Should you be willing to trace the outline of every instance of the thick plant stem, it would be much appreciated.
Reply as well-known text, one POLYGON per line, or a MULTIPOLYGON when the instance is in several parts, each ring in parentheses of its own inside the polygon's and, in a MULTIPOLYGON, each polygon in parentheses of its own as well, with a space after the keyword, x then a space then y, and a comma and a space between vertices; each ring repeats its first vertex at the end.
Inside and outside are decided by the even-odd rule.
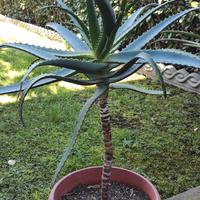
POLYGON ((108 92, 101 97, 99 102, 101 119, 102 124, 102 128, 104 141, 105 149, 104 160, 104 164, 102 174, 101 193, 101 199, 104 200, 108 200, 108 189, 110 182, 111 171, 112 163, 113 150, 112 145, 112 140, 111 127, 109 111, 108 106, 108 92))

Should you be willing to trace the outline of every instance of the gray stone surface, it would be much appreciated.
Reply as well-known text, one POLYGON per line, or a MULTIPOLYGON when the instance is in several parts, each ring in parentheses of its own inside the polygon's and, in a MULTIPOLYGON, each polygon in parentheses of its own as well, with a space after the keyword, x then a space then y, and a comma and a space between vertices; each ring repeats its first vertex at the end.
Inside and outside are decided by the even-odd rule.
POLYGON ((17 20, 6 17, 0 14, 0 25, 1 29, 0 34, 0 42, 7 43, 7 42, 11 43, 15 42, 20 43, 34 45, 49 48, 59 49, 66 50, 66 46, 65 44, 59 35, 53 31, 37 26, 30 24, 17 20))
POLYGON ((166 200, 200 200, 200 186, 189 190, 185 192, 175 196, 168 199, 166 200))

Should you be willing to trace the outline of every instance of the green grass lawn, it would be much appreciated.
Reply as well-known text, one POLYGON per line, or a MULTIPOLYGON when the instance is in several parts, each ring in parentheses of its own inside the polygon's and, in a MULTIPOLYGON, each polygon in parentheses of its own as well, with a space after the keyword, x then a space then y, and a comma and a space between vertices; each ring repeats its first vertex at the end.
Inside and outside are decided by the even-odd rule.
MULTIPOLYGON (((171 87, 166 88, 172 93, 166 98, 139 94, 128 91, 111 91, 110 96, 110 109, 112 116, 112 123, 114 146, 114 165, 124 167, 136 171, 149 178, 157 187, 163 199, 191 188, 200 185, 200 128, 199 124, 200 116, 200 96, 195 94, 188 93, 171 87)), ((33 90, 30 94, 25 104, 24 114, 26 121, 26 128, 22 128, 19 123, 18 110, 18 103, 10 101, 0 101, 0 200, 46 200, 50 190, 49 188, 51 180, 62 153, 67 144, 73 125, 74 121, 86 99, 92 95, 94 88, 89 88, 82 90, 70 90, 56 84, 33 90), (9 166, 7 162, 12 158, 18 162, 13 166, 9 166)), ((81 133, 74 149, 62 173, 64 175, 71 171, 88 166, 101 165, 103 154, 103 145, 100 129, 98 108, 96 104, 91 110, 82 128, 81 133)), ((18 81, 33 58, 23 53, 16 51, 11 51, 3 50, 0 54, 0 85, 4 85, 18 81)), ((144 80, 138 83, 149 87, 144 80)), ((160 86, 154 83, 152 87, 157 88, 160 86)))

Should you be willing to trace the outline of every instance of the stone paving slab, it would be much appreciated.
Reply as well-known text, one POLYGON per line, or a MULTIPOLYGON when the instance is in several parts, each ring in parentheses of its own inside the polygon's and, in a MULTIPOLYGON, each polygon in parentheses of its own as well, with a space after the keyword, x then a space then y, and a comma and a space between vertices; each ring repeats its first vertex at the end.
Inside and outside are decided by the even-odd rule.
POLYGON ((200 200, 200 186, 189 190, 185 192, 175 196, 168 199, 166 200, 200 200))
POLYGON ((0 36, 0 41, 3 42, 7 42, 12 43, 14 42, 27 44, 39 46, 49 48, 53 48, 65 50, 66 48, 64 42, 60 40, 54 40, 46 36, 54 33, 55 36, 55 32, 30 24, 6 17, 0 14, 0 29, 1 27, 0 36))

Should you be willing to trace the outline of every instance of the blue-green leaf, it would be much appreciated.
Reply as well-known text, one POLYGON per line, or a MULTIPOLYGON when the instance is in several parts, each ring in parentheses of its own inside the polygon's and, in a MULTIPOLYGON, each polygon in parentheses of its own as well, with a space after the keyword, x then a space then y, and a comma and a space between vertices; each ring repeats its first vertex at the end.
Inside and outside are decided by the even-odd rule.
POLYGON ((184 43, 183 45, 190 47, 196 48, 200 48, 200 43, 196 44, 190 43, 184 43))
POLYGON ((192 40, 187 40, 175 38, 162 38, 157 40, 153 43, 161 42, 165 41, 163 42, 173 42, 182 43, 182 45, 184 45, 192 47, 200 48, 200 43, 191 41, 192 40))
POLYGON ((138 64, 138 61, 141 59, 138 57, 136 58, 135 59, 135 64, 134 64, 129 68, 128 68, 124 71, 119 74, 118 75, 118 72, 116 76, 115 72, 111 78, 110 77, 108 82, 111 83, 115 83, 125 79, 126 78, 137 72, 144 64, 138 64))
POLYGON ((190 32, 183 31, 177 30, 166 30, 161 33, 174 34, 176 35, 177 33, 179 35, 188 37, 196 39, 200 39, 200 35, 198 34, 197 34, 190 32))
POLYGON ((159 4, 153 3, 140 8, 133 13, 124 23, 118 30, 116 34, 115 41, 118 41, 119 37, 121 37, 123 35, 128 33, 134 24, 134 23, 137 19, 140 14, 141 16, 141 13, 145 10, 149 8, 154 7, 159 4))
POLYGON ((143 47, 152 39, 157 35, 165 28, 183 16, 193 11, 200 9, 200 8, 192 8, 181 12, 166 19, 156 25, 139 37, 134 41, 131 43, 124 49, 122 50, 125 51, 139 50, 143 47))
POLYGON ((115 27, 116 19, 114 11, 109 1, 110 0, 95 0, 95 2, 98 6, 101 13, 102 20, 103 24, 103 28, 106 35, 109 36, 110 36, 110 35, 114 28, 115 27))
POLYGON ((124 79, 134 73, 140 68, 142 67, 142 64, 137 64, 140 63, 143 61, 147 63, 154 69, 157 76, 161 82, 161 84, 164 94, 165 97, 166 95, 166 90, 163 78, 159 69, 159 68, 152 58, 151 58, 149 54, 142 52, 138 54, 131 59, 119 70, 115 76, 109 79, 109 83, 112 83, 117 82, 124 79))
POLYGON ((94 49, 95 49, 99 40, 100 34, 100 27, 99 25, 97 16, 95 8, 94 0, 88 0, 86 1, 87 5, 87 9, 88 17, 87 15, 88 20, 90 36, 91 41, 93 48, 94 49))
POLYGON ((95 63, 84 61, 69 59, 56 59, 54 60, 49 60, 39 61, 32 64, 30 68, 29 68, 27 73, 29 73, 36 68, 41 66, 45 66, 49 65, 59 67, 75 70, 84 73, 97 73, 105 69, 109 65, 105 63, 95 63))
POLYGON ((156 50, 145 50, 145 52, 149 54, 155 61, 155 62, 160 63, 174 64, 178 65, 187 66, 191 67, 200 68, 200 57, 190 53, 185 52, 180 50, 172 49, 158 49, 156 50))
POLYGON ((11 43, 7 43, 9 44, 4 44, 0 45, 0 48, 14 48, 20 50, 21 50, 37 57, 43 59, 55 59, 57 55, 63 55, 64 52, 62 51, 53 50, 49 50, 49 49, 36 46, 32 45, 25 44, 11 43))
POLYGON ((46 26, 56 31, 75 51, 89 51, 90 49, 87 45, 87 44, 82 41, 72 32, 68 30, 68 29, 61 25, 57 23, 48 23, 46 26))
POLYGON ((74 52, 68 51, 60 50, 48 48, 32 45, 27 44, 15 43, 6 43, 8 44, 4 44, 0 45, 0 48, 12 48, 20 50, 28 53, 39 58, 47 60, 52 59, 56 59, 57 57, 74 58, 90 58, 92 57, 91 52, 79 51, 81 52, 75 51, 74 52))
POLYGON ((78 27, 79 27, 79 30, 81 30, 81 34, 84 38, 86 41, 87 43, 89 40, 89 32, 86 25, 83 23, 81 19, 79 19, 79 17, 75 14, 74 13, 63 1, 64 0, 57 0, 57 3, 59 7, 57 8, 60 8, 66 12, 70 17, 73 23, 78 27))
MULTIPOLYGON (((16 93, 23 90, 28 87, 33 80, 34 79, 29 79, 31 80, 24 81, 22 86, 21 83, 19 83, 7 86, 1 86, 0 89, 0 95, 14 93, 16 93)), ((68 69, 63 69, 61 70, 57 70, 53 72, 52 73, 58 76, 67 77, 69 77, 77 73, 76 72, 76 71, 68 69)), ((58 80, 51 78, 41 80, 36 83, 31 87, 33 88, 38 87, 49 84, 53 83, 58 81, 58 80)))
POLYGON ((130 84, 119 84, 115 83, 117 84, 110 84, 109 88, 110 87, 112 89, 126 89, 138 92, 145 94, 156 95, 164 95, 164 92, 160 90, 152 90, 146 89, 142 87, 140 87, 130 84))
POLYGON ((185 52, 180 50, 172 49, 158 49, 156 50, 147 50, 133 51, 123 52, 111 55, 108 59, 108 61, 112 62, 125 63, 129 61, 135 56, 139 53, 144 52, 145 52, 150 55, 155 62, 160 63, 173 64, 185 66, 200 68, 200 57, 190 53, 185 52))
POLYGON ((131 60, 137 55, 142 52, 142 50, 140 51, 136 51, 126 52, 122 52, 111 54, 107 59, 108 62, 123 64, 129 62, 131 60))
POLYGON ((81 110, 79 115, 76 121, 71 137, 68 145, 63 154, 59 164, 58 164, 54 177, 52 181, 52 186, 53 186, 62 169, 70 154, 73 148, 77 138, 79 134, 79 132, 86 116, 89 110, 92 106, 98 99, 101 96, 108 90, 107 86, 101 86, 103 87, 98 87, 96 91, 93 96, 89 99, 87 101, 81 110))
POLYGON ((172 1, 168 1, 154 8, 153 8, 145 13, 145 14, 138 18, 133 25, 129 27, 126 31, 117 38, 116 39, 114 43, 115 48, 113 49, 116 49, 116 45, 122 40, 126 37, 127 34, 138 26, 141 25, 142 21, 143 22, 150 16, 158 10, 167 5, 176 1, 177 0, 170 0, 172 1))
MULTIPOLYGON (((19 112, 20 118, 22 125, 25 125, 23 118, 23 111, 22 113, 24 101, 30 89, 32 89, 36 83, 40 82, 41 80, 48 79, 52 79, 56 81, 63 81, 80 85, 86 85, 84 86, 97 84, 101 83, 101 81, 85 80, 78 80, 66 77, 59 76, 54 74, 43 74, 33 79, 30 83, 29 81, 29 85, 22 91, 20 88, 21 95, 20 95, 19 112)), ((23 83, 22 82, 21 86, 23 87, 23 83)))

